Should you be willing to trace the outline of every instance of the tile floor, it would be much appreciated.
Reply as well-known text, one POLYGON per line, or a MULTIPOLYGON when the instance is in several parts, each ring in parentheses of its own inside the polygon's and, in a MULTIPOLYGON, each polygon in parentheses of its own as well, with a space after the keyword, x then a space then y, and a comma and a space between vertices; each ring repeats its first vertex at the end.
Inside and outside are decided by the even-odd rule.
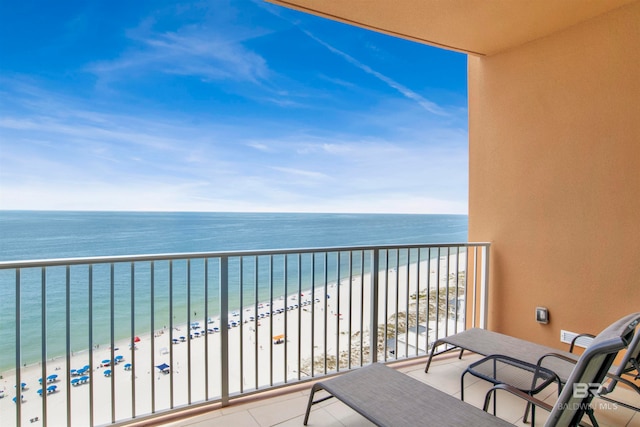
MULTIPOLYGON (((161 423, 165 427, 263 427, 272 426, 287 427, 302 427, 311 384, 306 384, 261 394, 241 402, 234 402, 228 407, 215 409, 203 414, 182 418, 176 421, 161 423)), ((394 365, 398 370, 454 396, 460 397, 460 375, 469 363, 478 359, 478 356, 466 354, 461 361, 454 355, 445 355, 435 358, 428 374, 424 373, 425 359, 394 365)), ((355 427, 374 426, 369 421, 336 399, 330 399, 313 407, 309 420, 309 427, 355 427)), ((601 400, 595 400, 596 416, 600 426, 631 427, 640 427, 640 413, 619 406, 615 408, 601 400)), ((518 426, 530 426, 530 423, 524 424, 522 418, 524 407, 523 401, 505 392, 498 395, 498 416, 518 426)), ((465 381, 465 401, 481 407, 485 394, 489 387, 488 383, 467 375, 465 381)), ((640 405, 636 394, 617 386, 616 392, 622 400, 640 405)), ((550 387, 536 396, 553 404, 556 395, 554 389, 550 387)), ((547 413, 541 409, 536 412, 536 426, 544 425, 547 413)))

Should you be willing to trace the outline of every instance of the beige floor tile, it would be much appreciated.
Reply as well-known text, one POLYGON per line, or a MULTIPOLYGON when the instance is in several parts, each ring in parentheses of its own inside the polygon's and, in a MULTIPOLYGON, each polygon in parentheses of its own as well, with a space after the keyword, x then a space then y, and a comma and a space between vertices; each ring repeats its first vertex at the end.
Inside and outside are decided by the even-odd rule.
MULTIPOLYGON (((308 427, 344 427, 344 424, 340 420, 336 418, 334 413, 324 408, 313 408, 310 415, 308 423, 308 427)), ((299 427, 303 425, 304 415, 303 415, 279 424, 275 424, 279 427, 299 427)))
POLYGON ((224 415, 206 420, 202 420, 194 424, 185 424, 184 427, 228 427, 232 426, 243 427, 261 427, 254 417, 247 411, 241 411, 235 413, 224 415))
POLYGON ((250 409, 249 408, 249 413, 258 421, 261 426, 265 427, 275 425, 303 415, 305 411, 308 400, 307 396, 299 396, 294 398, 285 400, 273 399, 273 402, 268 405, 264 405, 250 409))
POLYGON ((626 427, 640 427, 640 412, 636 412, 632 418, 629 422, 626 427))

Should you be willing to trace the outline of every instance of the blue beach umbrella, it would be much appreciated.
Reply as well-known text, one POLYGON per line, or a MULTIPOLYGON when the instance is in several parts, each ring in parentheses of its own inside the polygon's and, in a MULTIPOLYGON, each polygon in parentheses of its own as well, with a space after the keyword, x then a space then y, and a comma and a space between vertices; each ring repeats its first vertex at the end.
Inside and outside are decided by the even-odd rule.
POLYGON ((156 366, 160 371, 164 372, 168 372, 168 371, 170 367, 168 364, 164 363, 161 364, 156 366))
POLYGON ((57 390, 57 386, 55 385, 51 385, 47 387, 47 392, 49 393, 53 393, 57 390))
POLYGON ((124 369, 127 370, 131 370, 132 366, 132 364, 128 363, 124 365, 124 369))
POLYGON ((58 375, 56 374, 52 374, 47 377, 47 382, 54 382, 58 377, 58 375))
POLYGON ((79 384, 80 380, 79 378, 75 378, 70 381, 70 382, 72 386, 75 386, 79 384))
POLYGON ((86 383, 89 379, 91 377, 87 376, 83 376, 79 378, 80 383, 86 383))
POLYGON ((104 371, 104 375, 105 377, 109 377, 111 375, 112 371, 108 369, 104 371))

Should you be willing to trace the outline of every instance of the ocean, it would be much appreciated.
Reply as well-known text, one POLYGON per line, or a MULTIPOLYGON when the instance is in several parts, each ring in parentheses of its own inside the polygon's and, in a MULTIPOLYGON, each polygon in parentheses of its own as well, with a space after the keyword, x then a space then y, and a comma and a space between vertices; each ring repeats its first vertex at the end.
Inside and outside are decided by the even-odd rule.
MULTIPOLYGON (((60 258, 267 249, 289 249, 325 247, 394 244, 463 243, 467 241, 467 216, 461 215, 336 214, 264 213, 198 213, 27 211, 0 211, 0 261, 29 260, 60 258)), ((38 271, 25 271, 21 290, 21 343, 22 363, 30 364, 39 360, 42 354, 41 313, 41 289, 38 271)), ((15 311, 5 307, 15 307, 15 272, 0 271, 0 359, 0 373, 15 366, 15 311)), ((47 321, 47 359, 64 354, 65 341, 56 329, 65 324, 65 286, 61 284, 62 271, 51 270, 47 277, 46 305, 47 321)), ((93 298, 94 338, 98 342, 109 334, 110 319, 108 285, 100 280, 100 269, 96 267, 96 290, 93 298)), ((80 351, 86 347, 86 324, 72 327, 71 348, 80 351)), ((72 284, 74 299, 86 301, 86 279, 72 284)), ((129 320, 116 321, 116 338, 128 336, 129 320)), ((155 315, 159 322, 168 317, 169 308, 166 304, 158 303, 155 315)), ((143 310, 136 312, 136 325, 147 325, 149 314, 143 310)), ((196 292, 192 295, 191 306, 202 306, 204 294, 196 292)), ((81 320, 87 304, 74 304, 74 314, 81 320)), ((126 296, 130 294, 127 283, 120 283, 117 290, 126 296)), ((145 302, 145 289, 136 290, 136 301, 145 302)), ((163 294, 160 289, 155 298, 162 300, 163 294)), ((186 306, 174 308, 180 315, 186 306)), ((264 295, 268 289, 262 289, 259 294, 264 295)), ((135 274, 149 274, 143 270, 135 274)))

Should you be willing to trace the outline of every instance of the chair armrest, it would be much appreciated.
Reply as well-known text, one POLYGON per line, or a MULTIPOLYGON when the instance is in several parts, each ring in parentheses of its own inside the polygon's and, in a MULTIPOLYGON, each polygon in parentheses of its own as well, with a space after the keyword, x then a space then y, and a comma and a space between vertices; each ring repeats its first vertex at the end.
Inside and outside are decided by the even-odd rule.
POLYGON ((489 404, 491 395, 498 390, 503 390, 523 399, 524 400, 537 407, 540 407, 550 412, 553 408, 553 406, 530 395, 519 390, 511 385, 502 383, 503 384, 498 384, 492 387, 486 394, 483 409, 486 413, 489 404))
POLYGON ((608 385, 600 390, 600 395, 604 395, 612 392, 615 386, 615 383, 619 382, 624 384, 628 387, 635 391, 636 393, 640 394, 640 387, 633 382, 623 377, 613 374, 608 374, 606 377, 612 381, 611 385, 607 382, 608 385))
POLYGON ((581 333, 583 334, 579 334, 572 339, 570 345, 569 352, 572 353, 576 343, 579 338, 587 337, 590 338, 595 338, 595 335, 587 333, 581 333))
POLYGON ((579 355, 578 356, 577 354, 575 359, 567 356, 563 354, 555 353, 547 353, 539 358, 537 364, 537 366, 542 367, 543 361, 543 360, 548 357, 553 357, 575 365, 578 361, 579 355))

